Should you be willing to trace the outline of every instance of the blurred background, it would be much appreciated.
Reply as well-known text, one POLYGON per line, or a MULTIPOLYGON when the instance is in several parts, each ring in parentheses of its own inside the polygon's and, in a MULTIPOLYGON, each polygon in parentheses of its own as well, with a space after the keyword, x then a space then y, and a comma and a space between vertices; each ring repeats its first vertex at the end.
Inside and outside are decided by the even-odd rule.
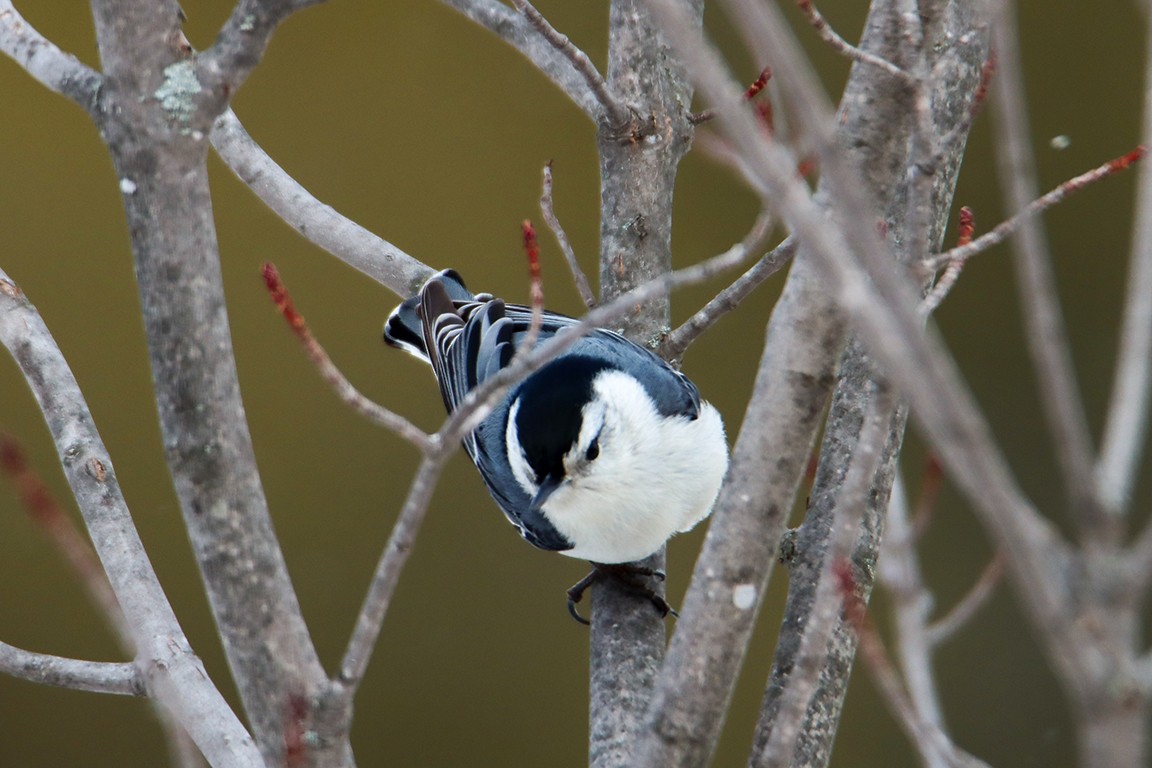
MULTIPOLYGON (((556 208, 588 273, 597 274, 598 172, 592 124, 510 47, 433 0, 343 1, 308 9, 286 23, 233 106, 253 137, 314 195, 432 266, 459 268, 473 287, 522 301, 528 296, 518 223, 538 216, 541 167, 554 161, 556 208)), ((432 430, 443 417, 429 371, 380 342, 380 325, 398 297, 304 241, 272 214, 213 156, 216 214, 239 370, 262 478, 301 603, 325 664, 335 666, 416 463, 414 450, 343 407, 309 364, 264 292, 258 267, 274 260, 318 338, 361 391, 432 430)), ((586 764, 587 632, 566 615, 563 590, 585 573, 585 564, 528 547, 504 520, 466 459, 458 455, 438 489, 357 702, 354 742, 360 765, 580 766, 586 764)), ((112 164, 87 116, 3 58, 0 62, 0 264, 35 303, 66 355, 87 397, 146 545, 186 631, 214 679, 235 700, 162 457, 126 230, 112 164)), ((1039 174, 1044 190, 1138 144, 1143 21, 1127 0, 1023 2, 1020 19, 1039 174)), ((1075 752, 1060 692, 1009 589, 1002 586, 984 612, 938 656, 939 682, 949 724, 959 744, 996 766, 1072 766, 1075 752)), ((1021 337, 1010 265, 1002 247, 972 261, 937 318, 1028 494, 1063 525, 1056 472, 1021 337)), ((1082 388, 1098 434, 1110 383, 1127 254, 1135 174, 1126 174, 1083 191, 1046 216, 1082 388)), ((0 676, 0 766, 155 766, 165 759, 162 737, 144 701, 51 689, 0 676)), ((0 484, 0 639, 27 649, 92 659, 122 659, 109 632, 55 552, 20 508, 10 486, 0 484)), ((711 256, 743 237, 755 214, 755 200, 730 173, 696 151, 681 166, 673 243, 678 266, 711 256)), ((736 433, 748 397, 767 319, 783 277, 778 276, 689 350, 684 366, 736 433)), ((923 564, 941 610, 963 595, 992 552, 964 502, 947 489, 922 545, 923 564)), ((849 694, 833 765, 902 767, 919 764, 866 678, 858 673, 849 694)), ((786 574, 777 570, 715 764, 743 766, 778 629, 786 574)), ((72 515, 75 511, 38 411, 12 360, 0 354, 0 428, 18 440, 72 515)), ((986 116, 973 133, 957 196, 984 231, 1002 218, 986 116)), ((89 10, 77 0, 19 2, 28 22, 91 66, 98 66, 89 10)), ((607 4, 540 0, 538 8, 601 66, 605 55, 607 4)), ((541 225, 546 295, 551 309, 579 314, 581 306, 555 244, 541 225)), ((231 0, 185 0, 188 36, 197 48, 209 46, 231 0)), ((848 67, 784 4, 834 99, 848 67)), ((669 597, 678 604, 700 542, 699 531, 671 542, 669 597)), ((708 8, 707 25, 748 82, 759 72, 715 8, 708 8)), ((842 34, 855 41, 867 3, 825 0, 818 5, 842 34)), ((722 280, 674 296, 674 319, 683 320, 723 284, 722 280)), ((903 463, 913 491, 925 453, 912 429, 903 463)), ((1135 508, 1148 509, 1150 488, 1142 481, 1135 508)))

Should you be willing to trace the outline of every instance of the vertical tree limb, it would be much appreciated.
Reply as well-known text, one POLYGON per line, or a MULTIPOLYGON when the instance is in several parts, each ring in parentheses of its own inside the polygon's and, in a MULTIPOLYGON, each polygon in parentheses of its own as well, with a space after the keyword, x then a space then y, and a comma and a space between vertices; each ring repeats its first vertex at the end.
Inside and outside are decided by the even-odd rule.
MULTIPOLYGON (((329 685, 311 642, 275 536, 260 481, 240 392, 224 296, 206 167, 207 141, 213 122, 257 59, 274 25, 290 8, 282 3, 270 11, 275 18, 259 17, 252 39, 243 38, 242 23, 201 58, 185 59, 177 46, 163 43, 181 39, 176 3, 93 1, 93 12, 105 80, 97 122, 119 177, 130 233, 166 458, 229 663, 262 753, 268 763, 283 763, 287 718, 309 720, 313 702, 322 699, 329 685)), ((321 740, 307 755, 308 761, 338 760, 347 750, 346 739, 321 740)))
MULTIPOLYGON (((607 86, 618 101, 637 109, 631 120, 621 125, 617 115, 601 115, 597 140, 601 169, 600 286, 602 304, 671 270, 672 205, 677 167, 690 145, 692 130, 687 118, 693 92, 683 68, 676 63, 657 24, 640 0, 612 0, 610 7, 607 86)), ((639 609, 636 597, 608 580, 593 590, 590 660, 590 764, 596 768, 621 768, 632 765, 632 747, 639 722, 649 703, 653 681, 663 658, 665 639, 664 620, 655 611, 639 609)), ((619 329, 638 344, 652 344, 669 326, 669 305, 666 297, 639 305, 619 322, 619 329)), ((687 6, 696 26, 702 23, 702 0, 688 0, 687 6)), ((663 551, 641 562, 642 566, 663 570, 663 551)))

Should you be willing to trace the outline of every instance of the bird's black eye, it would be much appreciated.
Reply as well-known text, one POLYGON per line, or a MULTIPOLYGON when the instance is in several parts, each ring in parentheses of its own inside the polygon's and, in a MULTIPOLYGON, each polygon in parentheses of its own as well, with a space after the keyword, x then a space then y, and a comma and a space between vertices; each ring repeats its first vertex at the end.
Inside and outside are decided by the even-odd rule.
POLYGON ((593 461, 599 456, 600 450, 598 436, 592 442, 588 448, 585 457, 587 461, 593 461))

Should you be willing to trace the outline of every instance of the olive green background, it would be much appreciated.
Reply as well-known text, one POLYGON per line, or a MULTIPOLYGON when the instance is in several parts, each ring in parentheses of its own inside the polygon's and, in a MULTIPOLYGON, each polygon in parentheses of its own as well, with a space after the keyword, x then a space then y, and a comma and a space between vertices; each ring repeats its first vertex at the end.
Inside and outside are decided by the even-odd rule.
MULTIPOLYGON (((541 166, 554 160, 557 209, 587 270, 595 277, 598 175, 592 124, 512 49, 435 1, 340 2, 307 10, 286 23, 234 105, 255 140, 316 196, 429 264, 460 268, 472 287, 522 301, 528 296, 518 223, 538 216, 541 166)), ((213 158, 211 166, 226 287, 244 396, 264 484, 295 584, 323 660, 331 669, 343 649, 366 585, 415 466, 415 451, 342 407, 306 360, 264 293, 258 266, 273 259, 316 334, 348 376, 367 394, 432 430, 443 414, 431 377, 416 361, 382 346, 378 331, 397 297, 299 238, 213 158)), ((567 618, 562 592, 585 572, 583 563, 532 549, 505 522, 464 457, 456 457, 435 497, 357 702, 354 742, 360 765, 579 766, 586 761, 587 631, 567 618)), ((234 698, 162 458, 126 231, 112 164, 82 110, 44 89, 6 59, 0 62, 0 263, 36 304, 74 369, 106 442, 137 524, 186 632, 216 681, 234 698)), ((1142 20, 1127 0, 1025 2, 1021 12, 1033 134, 1044 189, 1130 149, 1138 142, 1142 20), (1057 151, 1049 139, 1063 135, 1072 143, 1057 151)), ((998 766, 1070 766, 1073 740, 1058 688, 1009 590, 1002 587, 986 610, 938 656, 939 681, 950 726, 960 745, 998 766)), ((1008 253, 1000 248, 972 261, 938 318, 1026 491, 1063 524, 1060 491, 1021 336, 1008 253)), ((1100 430, 1112 369, 1135 177, 1131 173, 1083 192, 1046 216, 1082 387, 1094 429, 1100 430)), ((164 745, 146 702, 52 689, 0 677, 0 767, 161 765, 164 745)), ((54 551, 22 512, 9 487, 0 484, 0 638, 24 648, 94 659, 122 659, 106 628, 54 551)), ((782 279, 778 276, 691 348, 684 366, 736 433, 748 395, 768 315, 782 279)), ((753 198, 729 172, 695 152, 682 164, 674 227, 674 257, 681 266, 718 252, 743 236, 756 212, 753 198)), ((923 545, 924 568, 943 608, 964 592, 990 555, 988 543, 963 501, 947 489, 923 545)), ((850 691, 834 762, 838 766, 915 766, 918 762, 862 673, 850 691)), ((785 574, 776 572, 716 764, 743 765, 779 622, 785 574)), ((72 511, 65 484, 33 401, 10 359, 0 354, 0 428, 22 441, 31 460, 72 511)), ((89 11, 77 0, 20 2, 28 21, 90 65, 97 65, 89 11)), ((983 117, 971 142, 957 201, 974 207, 981 232, 1000 218, 988 117, 983 117)), ((606 4, 540 0, 538 7, 600 65, 605 57, 606 4)), ((557 249, 541 225, 547 303, 561 312, 581 309, 557 249)), ((186 0, 189 38, 199 48, 209 45, 231 2, 186 0)), ((838 94, 848 67, 801 23, 796 27, 833 94, 838 94)), ((678 603, 701 538, 698 532, 671 542, 669 592, 678 603)), ((855 38, 867 3, 827 0, 820 6, 846 37, 855 38)), ((742 53, 716 8, 706 20, 748 81, 761 67, 742 53)), ((676 294, 673 315, 681 321, 722 283, 676 294)), ((914 488, 924 452, 913 434, 905 463, 914 488)), ((1136 507, 1147 509, 1150 488, 1141 482, 1136 507)))

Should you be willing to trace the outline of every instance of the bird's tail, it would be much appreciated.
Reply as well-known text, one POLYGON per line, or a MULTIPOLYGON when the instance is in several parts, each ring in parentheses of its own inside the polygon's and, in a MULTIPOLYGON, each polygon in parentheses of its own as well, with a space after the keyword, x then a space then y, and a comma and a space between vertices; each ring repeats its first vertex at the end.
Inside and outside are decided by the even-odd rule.
MULTIPOLYGON (((391 346, 401 349, 429 363, 428 353, 423 333, 422 321, 418 311, 422 297, 418 295, 407 299, 394 309, 389 316, 384 326, 383 335, 384 341, 391 346)), ((435 274, 428 282, 435 280, 443 286, 451 300, 455 302, 465 302, 473 300, 474 296, 466 287, 461 277, 456 271, 449 269, 435 274)))

